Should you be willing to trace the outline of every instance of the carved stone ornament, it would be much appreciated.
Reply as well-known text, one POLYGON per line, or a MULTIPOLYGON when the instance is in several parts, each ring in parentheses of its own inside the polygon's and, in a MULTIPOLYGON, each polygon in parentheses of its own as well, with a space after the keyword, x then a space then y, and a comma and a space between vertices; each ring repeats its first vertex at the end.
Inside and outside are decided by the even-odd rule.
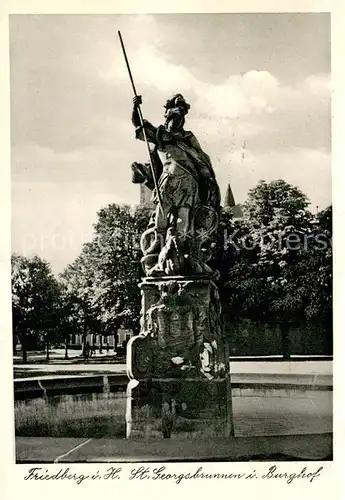
POLYGON ((224 377, 225 371, 224 349, 220 326, 220 310, 217 286, 210 280, 177 278, 164 280, 152 279, 147 279, 141 284, 142 302, 142 310, 141 333, 137 337, 133 337, 128 346, 128 373, 130 378, 143 379, 154 377, 188 378, 192 377, 212 379, 216 377, 224 377))

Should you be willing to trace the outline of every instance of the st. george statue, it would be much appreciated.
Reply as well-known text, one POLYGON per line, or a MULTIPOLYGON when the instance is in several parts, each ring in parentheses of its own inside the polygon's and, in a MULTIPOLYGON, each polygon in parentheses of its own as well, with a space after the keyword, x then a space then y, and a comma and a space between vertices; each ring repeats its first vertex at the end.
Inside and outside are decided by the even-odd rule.
POLYGON ((212 274, 212 270, 207 263, 212 255, 212 236, 217 229, 220 206, 220 195, 218 186, 209 156, 202 149, 193 133, 184 130, 185 117, 190 107, 181 94, 175 94, 165 104, 165 124, 157 127, 145 120, 141 122, 138 108, 142 102, 141 96, 134 97, 133 102, 132 122, 135 128, 136 139, 144 140, 143 125, 145 129, 146 140, 151 144, 151 161, 155 174, 159 197, 149 163, 132 163, 133 183, 143 183, 153 191, 153 200, 156 205, 156 210, 152 216, 148 227, 141 239, 141 248, 143 253, 142 264, 147 276, 179 275, 183 276, 208 275, 212 274))

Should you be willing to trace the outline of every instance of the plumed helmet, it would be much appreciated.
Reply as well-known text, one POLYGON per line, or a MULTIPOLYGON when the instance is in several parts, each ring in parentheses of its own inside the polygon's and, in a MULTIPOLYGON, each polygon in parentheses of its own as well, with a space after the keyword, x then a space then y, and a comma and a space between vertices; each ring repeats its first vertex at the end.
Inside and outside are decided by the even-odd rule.
POLYGON ((187 114, 189 109, 190 109, 190 106, 186 101, 182 95, 183 94, 177 93, 172 96, 167 100, 165 105, 163 106, 166 110, 177 107, 180 107, 184 109, 185 114, 187 114))

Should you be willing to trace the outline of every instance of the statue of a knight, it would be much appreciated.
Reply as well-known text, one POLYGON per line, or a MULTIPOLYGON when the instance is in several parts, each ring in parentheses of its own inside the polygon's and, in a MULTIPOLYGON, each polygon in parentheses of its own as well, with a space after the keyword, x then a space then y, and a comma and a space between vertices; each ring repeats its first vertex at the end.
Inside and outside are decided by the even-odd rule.
MULTIPOLYGON (((158 196, 149 163, 132 163, 133 183, 143 183, 153 191, 153 200, 156 205, 156 210, 152 217, 148 228, 141 237, 141 245, 143 253, 142 263, 147 276, 172 275, 210 275, 212 271, 206 262, 210 259, 211 236, 217 228, 220 205, 219 189, 209 156, 204 152, 193 133, 184 130, 185 117, 190 107, 181 94, 176 94, 165 103, 165 124, 156 127, 144 119, 146 140, 151 144, 151 160, 154 170, 160 197, 158 196)), ((133 101, 132 121, 137 139, 145 140, 138 109, 142 101, 141 96, 136 96, 133 101)))

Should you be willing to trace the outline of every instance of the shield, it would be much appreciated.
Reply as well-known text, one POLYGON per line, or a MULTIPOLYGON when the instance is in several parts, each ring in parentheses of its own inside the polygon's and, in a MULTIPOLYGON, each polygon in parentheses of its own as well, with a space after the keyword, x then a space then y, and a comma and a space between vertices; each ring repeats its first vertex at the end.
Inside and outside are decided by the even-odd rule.
POLYGON ((195 230, 197 237, 204 239, 208 238, 216 229, 218 225, 218 218, 219 220, 218 212, 212 207, 208 205, 202 204, 196 207, 194 218, 194 224, 195 230))

